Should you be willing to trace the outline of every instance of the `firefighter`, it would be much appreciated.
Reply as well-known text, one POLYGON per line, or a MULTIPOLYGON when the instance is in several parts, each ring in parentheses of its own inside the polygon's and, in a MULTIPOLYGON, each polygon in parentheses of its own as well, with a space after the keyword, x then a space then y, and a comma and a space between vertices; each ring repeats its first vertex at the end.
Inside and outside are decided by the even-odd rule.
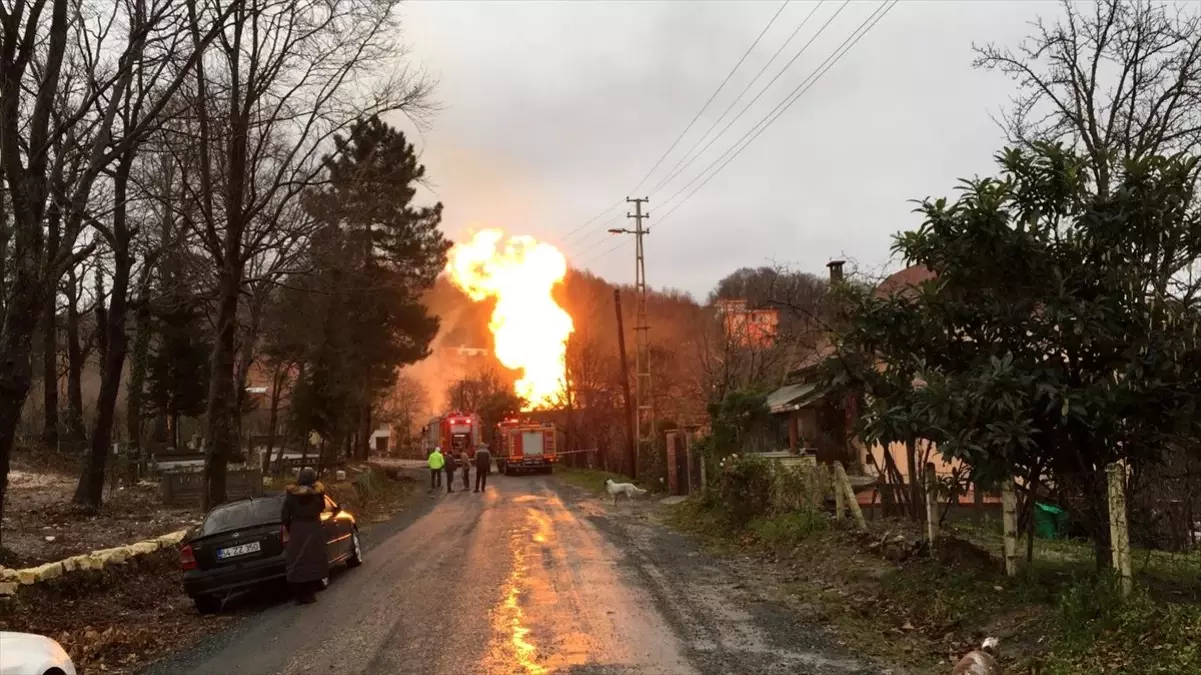
POLYGON ((439 447, 435 447, 428 457, 428 465, 431 472, 430 481, 431 479, 430 489, 431 491, 441 486, 441 476, 445 463, 445 459, 439 447))

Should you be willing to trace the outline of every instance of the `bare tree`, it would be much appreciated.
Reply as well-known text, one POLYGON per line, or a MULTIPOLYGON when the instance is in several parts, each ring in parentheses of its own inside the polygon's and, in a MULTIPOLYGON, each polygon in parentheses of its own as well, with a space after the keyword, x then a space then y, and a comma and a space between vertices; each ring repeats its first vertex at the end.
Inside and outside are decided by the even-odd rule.
POLYGON ((1115 168, 1128 159, 1180 152, 1197 153, 1201 148, 1201 14, 1195 5, 1172 5, 1151 0, 1106 0, 1085 4, 1062 0, 1064 17, 1052 25, 1041 19, 1033 24, 1034 34, 1015 49, 991 44, 977 48, 976 66, 1008 74, 1019 86, 1011 107, 1002 120, 1012 142, 1024 144, 1037 140, 1061 141, 1083 148, 1088 155, 1099 195, 1108 194, 1115 168))
MULTIPOLYGON (((210 506, 225 500, 227 463, 234 446, 238 399, 235 374, 238 303, 245 287, 246 265, 295 199, 319 178, 322 153, 332 136, 360 117, 399 109, 418 114, 425 108, 429 86, 423 78, 402 67, 396 0, 305 0, 286 2, 275 0, 212 1, 206 6, 233 13, 233 24, 205 54, 190 91, 192 106, 185 128, 189 152, 195 155, 187 167, 195 180, 184 180, 198 209, 194 224, 218 275, 215 299, 215 332, 207 411, 206 504, 210 506)), ((189 0, 194 34, 200 34, 198 1, 189 0)))
MULTIPOLYGON (((149 44, 158 50, 170 45, 172 1, 118 3, 113 13, 128 11, 128 20, 93 23, 90 7, 64 0, 11 1, 0 4, 0 130, 0 160, 12 205, 12 281, 5 300, 6 311, 0 333, 0 507, 3 503, 11 455, 20 414, 32 382, 31 340, 48 295, 53 293, 61 274, 81 255, 73 246, 84 225, 92 189, 103 170, 150 125, 128 130, 122 138, 111 134, 117 110, 149 44), (55 208, 62 210, 62 228, 53 251, 47 244, 44 227, 59 161, 52 161, 54 147, 61 141, 64 148, 78 147, 82 168, 73 184, 55 198, 55 208), (62 92, 64 66, 71 44, 82 48, 75 56, 91 66, 79 104, 60 120, 54 114, 62 92), (125 32, 121 46, 109 44, 113 32, 125 32)), ((155 105, 146 106, 150 121, 182 80, 183 68, 174 80, 164 72, 164 94, 155 105)))

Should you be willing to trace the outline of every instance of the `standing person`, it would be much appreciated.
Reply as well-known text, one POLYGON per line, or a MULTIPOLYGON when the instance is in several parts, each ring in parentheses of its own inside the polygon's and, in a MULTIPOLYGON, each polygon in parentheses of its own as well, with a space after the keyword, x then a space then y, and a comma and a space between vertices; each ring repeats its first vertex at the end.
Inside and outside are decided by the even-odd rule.
POLYGON ((479 492, 486 489, 487 477, 491 470, 492 463, 490 451, 487 445, 481 445, 477 450, 475 457, 476 473, 475 487, 474 492, 479 492))
POLYGON ((445 457, 443 456, 439 447, 435 447, 428 458, 428 466, 431 472, 430 478, 431 482, 430 487, 431 491, 441 486, 441 478, 443 467, 445 463, 445 457))
POLYGON ((466 449, 462 449, 460 453, 459 460, 460 469, 462 472, 462 487, 465 492, 470 486, 469 481, 470 467, 471 463, 466 449))
POLYGON ((328 559, 324 532, 319 518, 324 508, 324 487, 317 479, 316 472, 310 468, 303 468, 299 473, 297 483, 288 486, 281 513, 281 518, 286 538, 285 553, 287 582, 291 585, 295 600, 299 604, 308 604, 316 601, 315 592, 329 573, 328 559))
POLYGON ((445 458, 444 464, 447 492, 448 494, 453 492, 453 484, 454 474, 457 462, 457 458, 455 456, 452 448, 447 451, 445 458))

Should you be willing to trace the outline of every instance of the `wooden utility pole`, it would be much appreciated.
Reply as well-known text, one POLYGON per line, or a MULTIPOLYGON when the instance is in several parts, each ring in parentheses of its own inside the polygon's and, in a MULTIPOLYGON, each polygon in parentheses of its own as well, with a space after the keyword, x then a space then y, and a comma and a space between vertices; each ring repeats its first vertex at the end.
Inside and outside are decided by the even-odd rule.
POLYGON ((634 205, 634 212, 626 215, 635 221, 635 229, 610 229, 609 232, 617 234, 634 234, 636 243, 636 275, 635 282, 636 294, 636 383, 635 390, 637 419, 636 426, 638 439, 636 455, 645 449, 653 451, 656 435, 651 377, 649 346, 649 328, 647 320, 647 290, 643 238, 650 231, 642 223, 649 216, 649 212, 644 213, 641 208, 648 198, 627 198, 626 201, 634 205))
POLYGON ((637 463, 635 421, 630 389, 624 334, 624 325, 621 307, 620 290, 614 288, 614 296, 617 324, 617 336, 620 356, 621 378, 625 410, 627 446, 627 461, 630 467, 632 478, 637 478, 637 463))

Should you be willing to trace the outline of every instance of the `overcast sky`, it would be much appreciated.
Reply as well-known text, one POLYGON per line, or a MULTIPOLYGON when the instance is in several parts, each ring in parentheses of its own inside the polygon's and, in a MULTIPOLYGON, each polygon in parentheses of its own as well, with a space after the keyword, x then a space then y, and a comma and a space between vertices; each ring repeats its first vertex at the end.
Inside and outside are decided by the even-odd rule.
POLYGON ((436 96, 444 108, 417 142, 438 197, 445 203, 445 229, 456 240, 470 229, 492 226, 554 242, 572 262, 615 282, 633 282, 633 242, 600 256, 622 241, 603 230, 632 223, 608 220, 625 212, 624 196, 649 196, 648 279, 653 286, 685 289, 702 301, 720 278, 739 267, 778 263, 823 275, 825 262, 843 256, 873 270, 888 264, 892 233, 919 224, 907 199, 951 194, 957 178, 991 171, 1003 137, 990 116, 1003 108, 1014 87, 1003 75, 971 68, 973 41, 1015 44, 1028 34, 1031 19, 1057 14, 1056 5, 1032 1, 901 2, 750 145, 690 199, 677 194, 801 84, 881 4, 877 1, 850 2, 819 35, 818 30, 844 3, 826 1, 709 137, 724 128, 812 37, 811 45, 705 153, 662 188, 654 189, 755 76, 818 3, 791 1, 695 126, 647 182, 630 193, 698 111, 780 8, 781 1, 759 2, 467 2, 410 2, 404 6, 406 39, 417 61, 439 80, 436 96), (578 229, 603 211, 604 218, 578 229))

